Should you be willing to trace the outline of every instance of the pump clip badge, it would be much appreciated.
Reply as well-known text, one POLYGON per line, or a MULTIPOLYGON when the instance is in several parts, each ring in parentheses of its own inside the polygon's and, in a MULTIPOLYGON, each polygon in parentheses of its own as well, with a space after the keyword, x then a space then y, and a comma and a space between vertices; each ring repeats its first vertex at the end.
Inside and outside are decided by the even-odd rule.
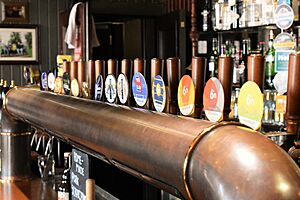
POLYGON ((276 9, 274 13, 274 17, 276 24, 277 27, 283 30, 290 28, 293 23, 294 17, 294 12, 292 8, 289 5, 285 4, 280 4, 276 9))

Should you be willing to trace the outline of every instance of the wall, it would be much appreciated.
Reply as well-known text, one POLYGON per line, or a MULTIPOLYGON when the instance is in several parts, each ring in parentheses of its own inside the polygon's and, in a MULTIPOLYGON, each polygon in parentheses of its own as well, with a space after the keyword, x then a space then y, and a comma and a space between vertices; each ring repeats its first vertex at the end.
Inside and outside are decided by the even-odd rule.
MULTIPOLYGON (((39 64, 31 66, 34 68, 38 68, 42 71, 48 71, 52 67, 56 65, 56 55, 58 54, 59 44, 59 33, 58 29, 59 17, 59 12, 65 10, 68 5, 68 0, 28 0, 29 8, 29 24, 38 24, 40 33, 39 48, 39 64)), ((17 85, 24 85, 23 70, 24 65, 0 65, 0 78, 10 81, 14 79, 17 85)))

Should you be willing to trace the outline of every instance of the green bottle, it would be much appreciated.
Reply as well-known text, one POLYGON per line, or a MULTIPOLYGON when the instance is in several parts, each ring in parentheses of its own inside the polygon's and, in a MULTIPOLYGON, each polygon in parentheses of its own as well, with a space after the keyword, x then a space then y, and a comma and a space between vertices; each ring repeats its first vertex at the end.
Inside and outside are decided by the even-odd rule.
POLYGON ((272 82, 273 79, 275 75, 275 49, 273 45, 273 43, 274 35, 272 30, 270 30, 270 36, 268 44, 269 47, 266 53, 265 62, 266 60, 265 75, 265 89, 274 89, 274 85, 272 82))

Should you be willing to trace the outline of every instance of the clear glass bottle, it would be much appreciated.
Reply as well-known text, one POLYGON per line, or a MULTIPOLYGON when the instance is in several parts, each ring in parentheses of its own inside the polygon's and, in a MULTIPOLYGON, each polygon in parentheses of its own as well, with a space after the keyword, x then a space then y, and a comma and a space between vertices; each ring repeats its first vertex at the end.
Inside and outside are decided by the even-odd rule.
POLYGON ((224 3, 222 8, 223 18, 222 30, 230 30, 231 28, 231 24, 233 20, 233 15, 231 9, 229 5, 229 0, 224 0, 224 3))
POLYGON ((222 44, 220 50, 220 56, 226 56, 226 45, 224 44, 222 44))
POLYGON ((238 119, 238 101, 240 90, 240 88, 236 88, 235 91, 235 97, 233 110, 234 110, 233 114, 233 118, 238 119))
POLYGON ((2 101, 5 97, 5 94, 8 92, 9 88, 9 86, 6 80, 4 80, 2 89, 1 93, 2 101))
POLYGON ((259 54, 263 56, 265 56, 265 42, 261 42, 263 41, 259 42, 257 47, 258 51, 259 54))
POLYGON ((241 53, 240 46, 240 41, 238 40, 234 40, 233 42, 233 46, 232 50, 233 52, 232 57, 234 58, 234 62, 233 77, 233 85, 235 88, 240 87, 240 77, 239 73, 240 69, 239 67, 240 63, 240 57, 241 53))
POLYGON ((223 29, 224 19, 224 0, 218 0, 215 4, 215 20, 216 24, 215 29, 217 30, 221 30, 223 29))
POLYGON ((209 61, 209 76, 212 77, 217 77, 218 75, 218 59, 219 55, 218 48, 218 42, 217 38, 213 38, 212 45, 212 50, 210 54, 209 61))
POLYGON ((246 25, 249 27, 253 26, 257 26, 262 25, 262 1, 260 0, 249 0, 247 1, 246 14, 246 25))
POLYGON ((275 124, 276 112, 276 98, 277 94, 275 90, 265 90, 264 93, 264 98, 265 96, 264 103, 264 108, 263 123, 271 125, 275 124))
MULTIPOLYGON (((1 79, 0 84, 0 109, 2 109, 3 102, 2 97, 2 93, 4 81, 5 80, 1 79)), ((0 112, 0 122, 2 118, 2 112, 0 112)), ((1 158, 0 160, 0 165, 1 163, 1 158)))
POLYGON ((249 41, 248 39, 244 39, 242 42, 242 55, 241 57, 239 69, 240 69, 240 82, 242 86, 247 80, 247 61, 249 54, 249 45, 250 47, 249 41))
POLYGON ((264 93, 264 107, 263 118, 262 122, 265 124, 270 124, 270 119, 271 115, 270 117, 271 103, 271 97, 270 99, 271 91, 269 90, 265 90, 264 93))
POLYGON ((241 28, 246 27, 246 10, 247 4, 245 0, 243 1, 244 0, 240 0, 239 3, 239 16, 240 14, 239 23, 239 27, 241 28))
POLYGON ((10 89, 14 88, 15 87, 15 83, 14 80, 11 80, 10 89))
POLYGON ((71 191, 70 178, 71 160, 71 152, 65 152, 64 155, 64 169, 62 177, 62 181, 59 186, 58 189, 58 200, 67 200, 71 199, 71 191))
POLYGON ((273 14, 275 9, 277 5, 277 1, 275 0, 266 0, 262 1, 262 24, 264 24, 265 25, 274 23, 274 18, 273 14))
POLYGON ((202 17, 203 15, 203 20, 202 29, 204 32, 209 30, 210 22, 210 16, 209 1, 207 0, 205 0, 205 4, 202 12, 201 13, 202 17))
POLYGON ((212 30, 216 30, 216 19, 215 6, 216 2, 215 1, 211 1, 211 8, 210 6, 211 10, 211 28, 212 30))
MULTIPOLYGON (((2 92, 4 81, 2 78, 0 81, 0 99, 2 102, 2 92)), ((1 103, 1 105, 2 105, 2 104, 1 103)))
POLYGON ((273 79, 275 75, 275 49, 273 45, 273 43, 274 35, 272 30, 270 30, 270 36, 268 44, 268 49, 266 53, 265 62, 265 89, 274 89, 274 85, 272 82, 273 79))
POLYGON ((229 4, 231 16, 231 29, 239 28, 238 27, 238 17, 239 19, 238 10, 238 4, 237 0, 229 0, 229 4))

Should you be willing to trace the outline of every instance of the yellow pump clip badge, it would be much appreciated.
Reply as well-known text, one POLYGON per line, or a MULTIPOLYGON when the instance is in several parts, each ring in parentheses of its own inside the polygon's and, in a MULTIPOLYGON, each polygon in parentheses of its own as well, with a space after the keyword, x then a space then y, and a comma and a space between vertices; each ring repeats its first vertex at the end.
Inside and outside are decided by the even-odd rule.
POLYGON ((260 89, 257 84, 251 81, 247 81, 242 87, 240 91, 239 99, 238 100, 238 109, 239 121, 257 131, 260 127, 263 114, 263 105, 264 107, 263 97, 260 89))

